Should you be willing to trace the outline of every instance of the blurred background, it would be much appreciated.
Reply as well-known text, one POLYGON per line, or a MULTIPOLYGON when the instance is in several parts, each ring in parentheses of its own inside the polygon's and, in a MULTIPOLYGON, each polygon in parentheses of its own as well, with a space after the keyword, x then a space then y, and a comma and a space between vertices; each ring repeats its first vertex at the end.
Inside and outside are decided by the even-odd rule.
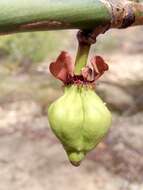
POLYGON ((49 104, 62 94, 62 84, 51 76, 48 67, 50 62, 54 61, 62 50, 68 51, 75 57, 77 47, 76 36, 76 31, 59 31, 41 32, 18 34, 0 37, 0 190, 74 190, 72 189, 85 190, 143 190, 143 52, 143 27, 137 27, 124 30, 111 30, 107 32, 99 37, 96 44, 92 49, 91 56, 94 54, 103 56, 106 61, 109 65, 110 69, 98 82, 96 86, 96 91, 105 101, 113 114, 113 124, 109 133, 102 143, 86 157, 80 167, 76 168, 71 166, 61 145, 51 131, 49 127, 46 111, 49 104))

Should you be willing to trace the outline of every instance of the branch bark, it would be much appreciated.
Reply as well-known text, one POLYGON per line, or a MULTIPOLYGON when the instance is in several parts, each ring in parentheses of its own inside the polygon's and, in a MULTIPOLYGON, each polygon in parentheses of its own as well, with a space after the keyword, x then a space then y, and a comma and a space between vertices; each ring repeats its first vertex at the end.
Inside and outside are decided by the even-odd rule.
POLYGON ((0 34, 4 34, 17 32, 34 31, 48 30, 67 29, 93 29, 99 26, 108 26, 108 28, 124 28, 135 25, 143 25, 143 0, 135 0, 131 1, 123 0, 71 0, 65 1, 67 0, 0 0, 0 34))

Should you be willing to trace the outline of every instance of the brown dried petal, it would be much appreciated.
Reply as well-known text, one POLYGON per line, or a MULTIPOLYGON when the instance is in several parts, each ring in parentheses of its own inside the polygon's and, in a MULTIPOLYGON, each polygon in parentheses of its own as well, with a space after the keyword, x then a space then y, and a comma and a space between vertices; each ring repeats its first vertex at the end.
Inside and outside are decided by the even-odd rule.
POLYGON ((56 61, 51 63, 49 68, 51 73, 58 79, 64 82, 65 83, 68 79, 69 74, 71 76, 73 76, 74 64, 73 64, 71 56, 70 57, 69 53, 63 51, 59 56, 56 61))
POLYGON ((93 67, 95 78, 96 81, 102 74, 103 76, 103 73, 109 69, 108 65, 104 62, 103 58, 99 56, 94 57, 91 61, 91 63, 93 67))

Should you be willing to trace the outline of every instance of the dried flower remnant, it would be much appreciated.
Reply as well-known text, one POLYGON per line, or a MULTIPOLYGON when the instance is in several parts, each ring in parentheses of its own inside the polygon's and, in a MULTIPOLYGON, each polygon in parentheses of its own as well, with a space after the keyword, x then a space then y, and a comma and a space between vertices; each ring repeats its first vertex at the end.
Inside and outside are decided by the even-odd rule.
POLYGON ((95 57, 91 59, 91 62, 92 68, 88 66, 86 66, 82 69, 81 74, 82 75, 75 75, 74 72, 74 64, 70 55, 69 54, 69 53, 63 51, 59 56, 56 61, 51 63, 50 66, 50 72, 58 79, 62 81, 65 85, 74 84, 80 84, 95 83, 95 82, 98 78, 104 74, 104 72, 108 70, 108 65, 104 62, 103 58, 99 56, 95 56, 95 57))

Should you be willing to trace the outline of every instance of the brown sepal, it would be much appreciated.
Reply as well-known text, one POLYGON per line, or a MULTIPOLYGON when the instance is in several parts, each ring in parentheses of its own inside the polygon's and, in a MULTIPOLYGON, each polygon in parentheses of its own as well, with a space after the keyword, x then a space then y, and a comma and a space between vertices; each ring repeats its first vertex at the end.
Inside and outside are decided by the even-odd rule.
POLYGON ((104 72, 108 70, 108 65, 104 62, 103 58, 99 56, 95 56, 95 57, 91 59, 91 62, 92 68, 88 67, 90 66, 85 66, 81 71, 81 75, 75 75, 74 72, 74 65, 71 57, 68 53, 63 51, 59 56, 56 61, 51 63, 50 66, 50 72, 58 79, 62 81, 65 85, 77 83, 75 84, 81 84, 94 83, 104 72))
POLYGON ((98 78, 104 74, 104 72, 108 70, 109 68, 107 64, 105 62, 102 57, 98 56, 94 56, 96 57, 92 58, 91 63, 93 68, 94 74, 94 79, 97 80, 98 78))
POLYGON ((67 80, 68 80, 69 76, 73 76, 74 75, 73 70, 74 72, 74 64, 73 64, 71 56, 69 55, 70 54, 64 51, 62 51, 60 55, 58 57, 56 61, 51 63, 49 68, 51 73, 58 79, 64 82, 65 84, 67 80))

